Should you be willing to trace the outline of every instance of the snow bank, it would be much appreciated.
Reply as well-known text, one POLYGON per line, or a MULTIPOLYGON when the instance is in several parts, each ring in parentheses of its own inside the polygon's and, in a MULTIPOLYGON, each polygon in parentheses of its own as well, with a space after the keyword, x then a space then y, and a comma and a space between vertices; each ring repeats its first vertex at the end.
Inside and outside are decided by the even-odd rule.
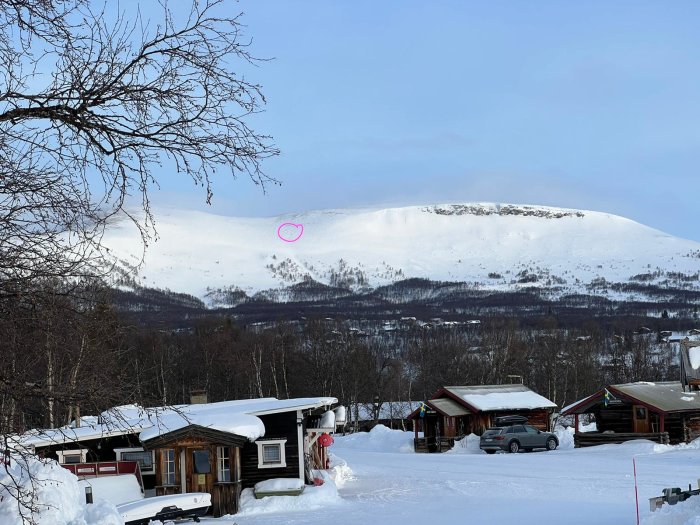
POLYGON ((114 505, 101 499, 93 505, 86 505, 84 493, 79 486, 77 477, 53 460, 40 460, 33 456, 22 457, 12 456, 9 466, 0 465, 0 522, 4 525, 21 525, 24 518, 32 519, 39 525, 115 525, 123 523, 114 505), (18 499, 23 505, 17 505, 18 499))
POLYGON ((700 525, 700 497, 694 496, 684 502, 680 502, 673 506, 665 504, 660 508, 641 520, 642 525, 700 525))
POLYGON ((694 347, 689 349, 689 357, 691 366, 694 370, 700 368, 700 347, 694 347))
POLYGON ((485 452, 480 449, 480 437, 474 434, 470 434, 462 439, 455 442, 454 447, 446 453, 469 454, 485 454, 485 452))
POLYGON ((413 443, 414 433, 410 432, 390 429, 384 425, 378 424, 369 432, 359 432, 344 436, 335 435, 335 444, 340 448, 346 448, 374 452, 401 453, 410 453, 414 452, 413 443))
POLYGON ((256 483, 254 487, 256 491, 263 492, 273 492, 297 490, 304 486, 304 481, 298 478, 273 478, 256 483))
POLYGON ((241 494, 240 509, 236 517, 252 516, 261 514, 272 513, 306 512, 334 505, 339 505, 344 502, 339 495, 336 485, 329 475, 325 475, 323 485, 317 486, 307 486, 302 494, 298 496, 269 496, 256 500, 253 489, 244 489, 241 494))
POLYGON ((354 473, 345 460, 331 453, 330 454, 330 471, 328 471, 331 478, 338 488, 342 488, 347 481, 355 479, 354 473))
POLYGON ((700 450, 700 437, 689 443, 682 443, 675 445, 670 445, 654 444, 652 452, 658 454, 682 450, 700 450))
POLYGON ((91 486, 94 501, 101 499, 107 500, 113 504, 118 505, 144 498, 139 482, 134 474, 124 474, 126 475, 107 476, 86 479, 78 481, 81 492, 83 495, 87 486, 91 486))
MULTIPOLYGON (((569 425, 557 423, 553 431, 559 442, 559 450, 565 450, 574 449, 574 427, 569 425)), ((579 432, 594 432, 597 428, 595 422, 587 424, 579 424, 579 432)))

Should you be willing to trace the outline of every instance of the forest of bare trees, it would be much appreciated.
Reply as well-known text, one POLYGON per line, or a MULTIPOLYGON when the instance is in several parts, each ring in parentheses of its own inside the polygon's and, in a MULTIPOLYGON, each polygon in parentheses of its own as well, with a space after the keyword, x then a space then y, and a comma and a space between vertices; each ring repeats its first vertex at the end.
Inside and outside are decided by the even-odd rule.
POLYGON ((32 428, 61 426, 87 414, 95 414, 118 405, 136 403, 147 407, 188 403, 192 391, 206 390, 210 401, 267 396, 282 398, 325 395, 337 397, 346 405, 427 399, 439 386, 451 384, 495 384, 520 381, 562 406, 584 397, 607 383, 677 379, 678 369, 673 346, 653 331, 637 332, 623 326, 590 324, 588 328, 568 329, 558 327, 555 318, 544 318, 535 324, 507 316, 484 318, 480 324, 439 324, 430 328, 408 321, 397 331, 360 331, 341 318, 309 318, 301 322, 282 321, 239 325, 228 316, 206 316, 187 329, 157 328, 133 324, 110 305, 108 292, 86 286, 82 297, 48 294, 42 303, 18 304, 1 321, 0 355, 6 364, 0 373, 0 408, 3 429, 19 432, 32 428))

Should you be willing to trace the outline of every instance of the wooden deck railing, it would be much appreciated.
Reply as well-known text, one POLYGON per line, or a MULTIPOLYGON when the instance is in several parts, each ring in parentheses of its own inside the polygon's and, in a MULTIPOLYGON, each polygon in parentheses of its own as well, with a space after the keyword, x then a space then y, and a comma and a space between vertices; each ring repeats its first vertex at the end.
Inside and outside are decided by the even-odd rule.
POLYGON ((442 437, 438 438, 434 437, 430 437, 426 438, 414 438, 414 452, 444 452, 454 447, 455 440, 461 438, 449 437, 442 437))
POLYGON ((662 444, 669 444, 670 441, 668 432, 647 433, 629 433, 586 432, 574 434, 574 443, 576 448, 606 444, 616 444, 637 439, 644 439, 653 441, 662 444))

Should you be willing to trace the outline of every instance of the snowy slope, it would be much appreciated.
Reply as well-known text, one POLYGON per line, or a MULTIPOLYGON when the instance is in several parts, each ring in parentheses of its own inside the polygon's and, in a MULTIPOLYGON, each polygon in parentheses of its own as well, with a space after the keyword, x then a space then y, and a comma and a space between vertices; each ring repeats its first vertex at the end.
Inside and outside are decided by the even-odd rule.
MULTIPOLYGON (((513 290, 526 286, 549 287, 561 293, 593 291, 590 283, 627 282, 636 275, 636 282, 697 289, 700 269, 700 243, 677 238, 627 219, 605 213, 521 205, 461 204, 369 210, 327 210, 265 218, 236 218, 182 210, 156 210, 158 241, 149 246, 137 277, 140 284, 205 297, 208 289, 232 287, 249 293, 288 286, 308 278, 326 284, 357 289, 375 287, 411 277, 464 282, 481 289, 513 290), (285 242, 276 235, 280 225, 287 222, 304 225, 303 235, 295 242, 285 242)), ((133 266, 139 263, 142 251, 136 229, 126 221, 113 225, 104 239, 116 255, 133 266)))

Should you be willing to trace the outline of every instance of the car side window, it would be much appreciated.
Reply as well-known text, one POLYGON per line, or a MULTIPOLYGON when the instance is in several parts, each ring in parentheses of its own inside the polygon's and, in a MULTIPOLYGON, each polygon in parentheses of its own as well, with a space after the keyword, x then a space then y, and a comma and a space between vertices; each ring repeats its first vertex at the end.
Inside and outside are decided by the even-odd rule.
POLYGON ((508 427, 505 432, 506 434, 510 434, 514 433, 514 431, 513 427, 508 427))
POLYGON ((526 424, 525 428, 528 434, 537 434, 538 432, 538 430, 530 426, 527 426, 526 424))
POLYGON ((524 429, 523 425, 515 425, 513 428, 513 432, 516 433, 524 433, 525 431, 525 427, 524 429))

